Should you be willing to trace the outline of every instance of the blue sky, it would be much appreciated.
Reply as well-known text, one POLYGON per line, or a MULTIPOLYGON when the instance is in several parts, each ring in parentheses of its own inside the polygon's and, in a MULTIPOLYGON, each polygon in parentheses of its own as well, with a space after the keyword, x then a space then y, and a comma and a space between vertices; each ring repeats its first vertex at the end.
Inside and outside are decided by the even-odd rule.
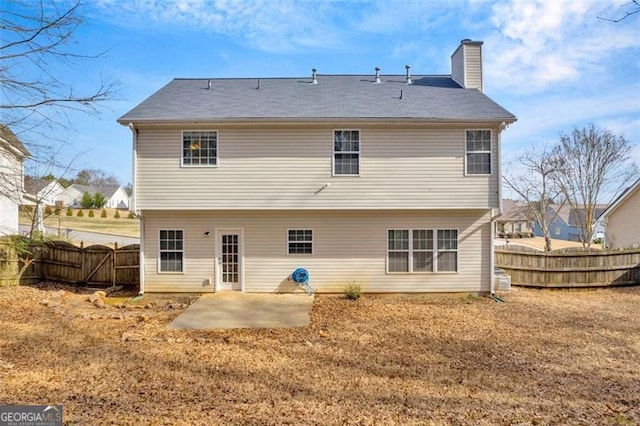
POLYGON ((99 115, 68 114, 73 129, 59 130, 54 137, 68 141, 64 151, 69 158, 79 153, 73 168, 99 168, 116 175, 124 184, 131 181, 131 132, 115 120, 175 77, 249 77, 308 76, 314 66, 320 73, 373 74, 374 67, 380 66, 383 74, 403 74, 405 64, 411 64, 413 74, 450 74, 450 56, 463 38, 483 41, 485 93, 516 115, 519 120, 503 133, 503 155, 508 158, 539 142, 558 140, 559 134, 592 122, 623 135, 635 145, 633 157, 640 164, 640 13, 616 24, 596 17, 621 17, 629 0, 571 1, 383 1, 210 1, 98 0, 81 8, 87 22, 78 30, 73 50, 89 54, 107 51, 101 58, 77 63, 76 67, 53 69, 80 90, 90 90, 102 77, 119 81, 116 99, 104 104, 99 115))

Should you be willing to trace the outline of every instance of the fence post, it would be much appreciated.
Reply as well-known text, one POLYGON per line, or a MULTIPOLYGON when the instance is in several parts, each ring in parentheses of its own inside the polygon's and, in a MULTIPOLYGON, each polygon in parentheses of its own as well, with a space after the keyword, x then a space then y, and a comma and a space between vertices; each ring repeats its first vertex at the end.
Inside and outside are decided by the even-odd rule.
POLYGON ((117 242, 115 242, 113 252, 111 269, 112 277, 112 286, 116 287, 115 286, 117 281, 116 276, 116 270, 117 272, 116 265, 117 265, 116 261, 116 257, 118 248, 118 246, 117 242))
POLYGON ((85 253, 83 241, 81 241, 80 244, 81 259, 80 276, 81 279, 86 276, 85 267, 85 253))

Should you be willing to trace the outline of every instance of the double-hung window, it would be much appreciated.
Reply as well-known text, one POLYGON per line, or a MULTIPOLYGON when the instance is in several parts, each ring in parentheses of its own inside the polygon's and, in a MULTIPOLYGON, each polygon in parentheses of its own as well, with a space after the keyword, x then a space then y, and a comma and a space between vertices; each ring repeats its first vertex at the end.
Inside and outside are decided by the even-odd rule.
POLYGON ((183 166, 213 166, 217 165, 217 131, 182 131, 182 162, 183 166))
POLYGON ((333 170, 334 175, 360 175, 360 130, 334 130, 334 147, 333 170))
POLYGON ((466 147, 466 175, 490 175, 492 171, 491 168, 491 130, 467 130, 465 139, 466 147))
POLYGON ((388 230, 387 240, 387 269, 389 273, 414 273, 437 272, 457 272, 457 230, 406 229, 388 230))
POLYGON ((159 230, 159 272, 183 272, 184 239, 183 232, 182 230, 159 230))
POLYGON ((292 229, 288 231, 288 254, 313 254, 313 231, 309 229, 292 229))

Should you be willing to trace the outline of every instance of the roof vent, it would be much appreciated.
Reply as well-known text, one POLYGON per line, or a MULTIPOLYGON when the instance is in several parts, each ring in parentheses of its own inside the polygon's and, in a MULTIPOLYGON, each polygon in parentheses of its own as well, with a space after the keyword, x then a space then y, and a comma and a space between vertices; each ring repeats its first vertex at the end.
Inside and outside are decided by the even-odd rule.
POLYGON ((212 81, 210 78, 208 81, 207 89, 210 90, 212 86, 212 81))
POLYGON ((411 76, 410 74, 410 70, 411 66, 409 65, 405 65, 406 73, 406 84, 412 84, 411 76))
POLYGON ((400 90, 400 95, 399 99, 403 100, 404 98, 403 90, 400 90))
POLYGON ((312 84, 318 84, 317 77, 317 70, 316 68, 312 68, 312 84))
POLYGON ((257 85, 256 89, 259 90, 261 89, 261 79, 258 79, 257 84, 257 85))
POLYGON ((379 67, 375 67, 375 82, 376 84, 380 84, 381 83, 380 74, 380 69, 379 67))

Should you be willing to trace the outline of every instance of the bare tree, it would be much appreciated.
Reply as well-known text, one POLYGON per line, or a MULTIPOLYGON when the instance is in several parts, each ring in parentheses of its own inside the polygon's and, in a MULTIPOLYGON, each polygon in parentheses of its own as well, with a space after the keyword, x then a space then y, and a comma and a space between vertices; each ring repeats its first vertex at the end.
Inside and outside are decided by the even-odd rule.
POLYGON ((114 82, 103 81, 97 82, 95 90, 86 93, 79 91, 73 82, 65 79, 68 74, 65 70, 71 69, 84 60, 97 58, 103 54, 89 55, 77 52, 73 46, 75 33, 84 22, 81 14, 82 2, 78 0, 71 4, 52 0, 40 0, 40 2, 30 1, 4 1, 0 3, 0 32, 2 36, 0 43, 0 104, 1 122, 10 126, 19 134, 28 131, 34 131, 45 125, 65 125, 65 115, 67 110, 78 110, 93 113, 97 111, 97 104, 110 98, 114 89, 114 82))
MULTIPOLYGON (((40 180, 46 182, 50 182, 47 178, 52 175, 52 171, 56 170, 62 178, 71 172, 73 163, 77 160, 78 155, 73 156, 69 161, 65 160, 67 156, 63 156, 59 149, 55 151, 52 147, 38 146, 32 154, 34 158, 26 164, 24 172, 28 176, 35 181, 40 180), (65 157, 64 163, 59 159, 65 157)), ((41 191, 34 190, 21 196, 22 200, 20 204, 31 208, 23 209, 24 216, 28 221, 29 229, 27 232, 28 238, 33 238, 37 232, 43 232, 46 219, 54 214, 55 210, 46 208, 46 200, 52 196, 52 189, 45 188, 41 191)), ((60 228, 60 219, 58 222, 58 228, 60 228)), ((58 229, 58 235, 60 235, 60 229, 58 229)))
MULTIPOLYGON (((551 209, 550 205, 562 195, 561 189, 557 182, 556 175, 560 169, 552 150, 544 144, 538 150, 534 147, 528 150, 511 163, 509 168, 511 171, 504 174, 503 179, 506 185, 514 191, 527 205, 528 209, 543 233, 545 241, 545 251, 551 251, 551 227, 558 215, 560 209, 551 209)), ((561 207, 565 204, 564 197, 559 206, 561 207)))
POLYGON ((559 145, 555 147, 553 151, 556 161, 562 167, 556 175, 556 181, 572 209, 572 216, 577 225, 580 232, 580 237, 584 247, 589 248, 592 240, 596 220, 595 213, 597 201, 604 200, 610 202, 615 198, 630 179, 637 175, 637 167, 631 160, 631 145, 624 137, 614 134, 607 129, 601 129, 593 124, 581 129, 575 128, 570 135, 561 135, 559 145))
POLYGON ((624 15, 618 18, 610 18, 602 17, 598 16, 597 18, 603 20, 615 23, 618 23, 626 19, 631 16, 636 14, 640 12, 640 0, 632 0, 621 7, 626 7, 629 9, 624 12, 624 15))

